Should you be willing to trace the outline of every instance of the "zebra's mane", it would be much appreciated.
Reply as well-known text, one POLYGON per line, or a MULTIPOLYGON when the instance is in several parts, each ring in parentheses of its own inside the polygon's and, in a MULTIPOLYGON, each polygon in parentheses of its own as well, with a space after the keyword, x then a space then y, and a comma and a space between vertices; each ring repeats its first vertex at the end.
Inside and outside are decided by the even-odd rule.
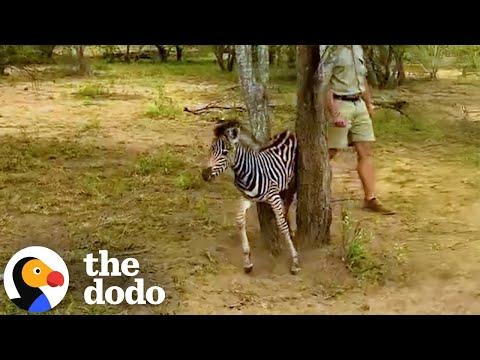
POLYGON ((245 147, 247 147, 256 151, 260 150, 262 146, 262 144, 256 140, 252 134, 246 129, 242 127, 239 136, 239 142, 245 147))
POLYGON ((256 140, 249 130, 242 126, 240 122, 235 120, 228 121, 218 122, 214 130, 214 133, 216 137, 224 136, 226 131, 231 128, 237 128, 240 130, 238 136, 240 144, 245 147, 258 151, 262 148, 262 144, 256 140))
POLYGON ((214 133, 216 137, 224 136, 227 129, 234 128, 238 128, 239 132, 238 136, 240 144, 244 147, 251 149, 258 152, 274 147, 278 145, 284 141, 288 137, 292 134, 287 130, 284 131, 276 135, 271 139, 267 143, 263 144, 256 140, 255 138, 249 130, 242 126, 240 122, 235 120, 227 121, 219 122, 215 128, 214 133))
POLYGON ((286 130, 276 135, 266 144, 260 149, 263 150, 264 150, 275 147, 282 143, 285 139, 291 136, 292 134, 290 131, 286 130))

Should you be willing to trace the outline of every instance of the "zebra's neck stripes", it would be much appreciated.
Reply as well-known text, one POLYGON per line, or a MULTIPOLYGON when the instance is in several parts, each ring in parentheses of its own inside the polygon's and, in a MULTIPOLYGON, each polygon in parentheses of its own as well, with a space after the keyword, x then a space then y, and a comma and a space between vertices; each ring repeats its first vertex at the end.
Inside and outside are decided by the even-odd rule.
POLYGON ((295 136, 289 132, 285 131, 274 138, 270 144, 258 151, 240 143, 237 146, 232 167, 235 174, 235 185, 246 195, 250 198, 256 201, 264 201, 268 195, 273 189, 276 192, 286 190, 294 174, 295 157, 297 144, 295 136))

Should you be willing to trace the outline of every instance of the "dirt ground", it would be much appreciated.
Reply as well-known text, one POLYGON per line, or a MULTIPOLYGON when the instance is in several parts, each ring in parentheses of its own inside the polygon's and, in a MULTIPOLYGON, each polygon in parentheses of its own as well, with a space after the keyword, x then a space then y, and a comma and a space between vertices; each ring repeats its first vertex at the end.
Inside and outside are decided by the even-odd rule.
MULTIPOLYGON (((90 79, 68 77, 39 81, 36 88, 22 78, 0 80, 0 145, 2 153, 0 180, 0 268, 4 267, 12 253, 23 247, 37 244, 51 247, 63 257, 70 269, 71 285, 69 294, 53 313, 207 314, 480 314, 480 287, 477 281, 480 275, 480 158, 476 106, 480 97, 477 83, 458 80, 455 76, 434 82, 414 81, 395 91, 376 92, 375 97, 400 97, 408 101, 413 122, 409 122, 395 112, 378 109, 376 159, 378 174, 378 192, 382 201, 397 210, 397 215, 385 217, 360 210, 361 188, 355 171, 356 161, 353 153, 343 152, 334 162, 334 219, 331 244, 318 249, 301 248, 302 272, 297 276, 289 275, 287 256, 272 257, 259 239, 254 212, 249 214, 248 234, 251 240, 254 272, 246 276, 242 270, 242 254, 234 223, 238 194, 233 186, 231 174, 226 174, 213 184, 204 184, 199 177, 211 139, 213 118, 218 114, 196 116, 182 112, 183 106, 195 107, 216 99, 240 99, 234 77, 215 75, 215 65, 199 75, 181 72, 183 68, 173 66, 160 71, 161 65, 111 65, 90 79), (159 306, 88 306, 83 303, 83 288, 91 283, 84 270, 82 259, 85 253, 104 249, 121 258, 135 254, 147 283, 165 287, 167 301, 159 306), (354 217, 369 234, 366 250, 377 266, 359 274, 348 269, 342 258, 341 207, 350 204, 354 217), (163 87, 162 96, 171 100, 152 115, 148 110, 155 101, 159 84, 163 87), (86 86, 109 89, 92 96, 83 94, 86 86)), ((272 100, 279 105, 274 112, 275 130, 294 126, 295 83, 280 81, 272 86, 272 100)), ((0 296, 0 313, 19 313, 2 292, 0 296)), ((128 284, 132 279, 120 278, 117 283, 128 284)))

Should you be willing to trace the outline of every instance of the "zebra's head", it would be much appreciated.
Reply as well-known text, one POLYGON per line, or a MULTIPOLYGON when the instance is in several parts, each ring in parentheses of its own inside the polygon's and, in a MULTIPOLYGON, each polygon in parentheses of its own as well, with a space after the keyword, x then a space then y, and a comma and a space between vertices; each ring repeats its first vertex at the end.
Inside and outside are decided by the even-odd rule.
POLYGON ((205 181, 209 181, 222 173, 232 164, 235 154, 235 148, 239 141, 240 125, 241 124, 237 121, 218 122, 214 130, 214 138, 210 150, 210 155, 207 168, 202 171, 202 176, 205 181))

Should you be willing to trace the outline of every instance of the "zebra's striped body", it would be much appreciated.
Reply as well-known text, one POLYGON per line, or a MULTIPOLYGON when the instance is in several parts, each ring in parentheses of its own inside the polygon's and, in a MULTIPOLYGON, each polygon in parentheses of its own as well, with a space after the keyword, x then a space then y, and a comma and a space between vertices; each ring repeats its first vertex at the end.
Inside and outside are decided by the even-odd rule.
POLYGON ((296 136, 288 131, 285 131, 275 137, 271 144, 259 151, 243 145, 240 143, 236 150, 234 161, 232 168, 235 174, 235 185, 245 196, 254 201, 259 202, 266 202, 272 189, 277 192, 281 192, 287 190, 294 176, 297 145, 296 136))
POLYGON ((289 248, 292 258, 291 272, 295 274, 300 270, 298 263, 298 254, 291 239, 289 223, 294 224, 294 218, 289 210, 292 198, 292 190, 295 178, 295 166, 297 154, 297 141, 295 135, 287 130, 278 135, 265 147, 258 146, 251 137, 245 134, 238 122, 227 122, 219 124, 215 129, 215 138, 212 145, 209 166, 202 173, 204 179, 208 181, 217 176, 230 166, 235 174, 235 185, 243 195, 239 210, 236 219, 240 234, 244 255, 244 267, 246 272, 250 272, 253 266, 251 262, 249 242, 246 232, 246 212, 253 202, 264 202, 270 205, 275 215, 277 225, 289 248), (282 194, 288 194, 291 196, 285 196, 282 200, 282 194))

